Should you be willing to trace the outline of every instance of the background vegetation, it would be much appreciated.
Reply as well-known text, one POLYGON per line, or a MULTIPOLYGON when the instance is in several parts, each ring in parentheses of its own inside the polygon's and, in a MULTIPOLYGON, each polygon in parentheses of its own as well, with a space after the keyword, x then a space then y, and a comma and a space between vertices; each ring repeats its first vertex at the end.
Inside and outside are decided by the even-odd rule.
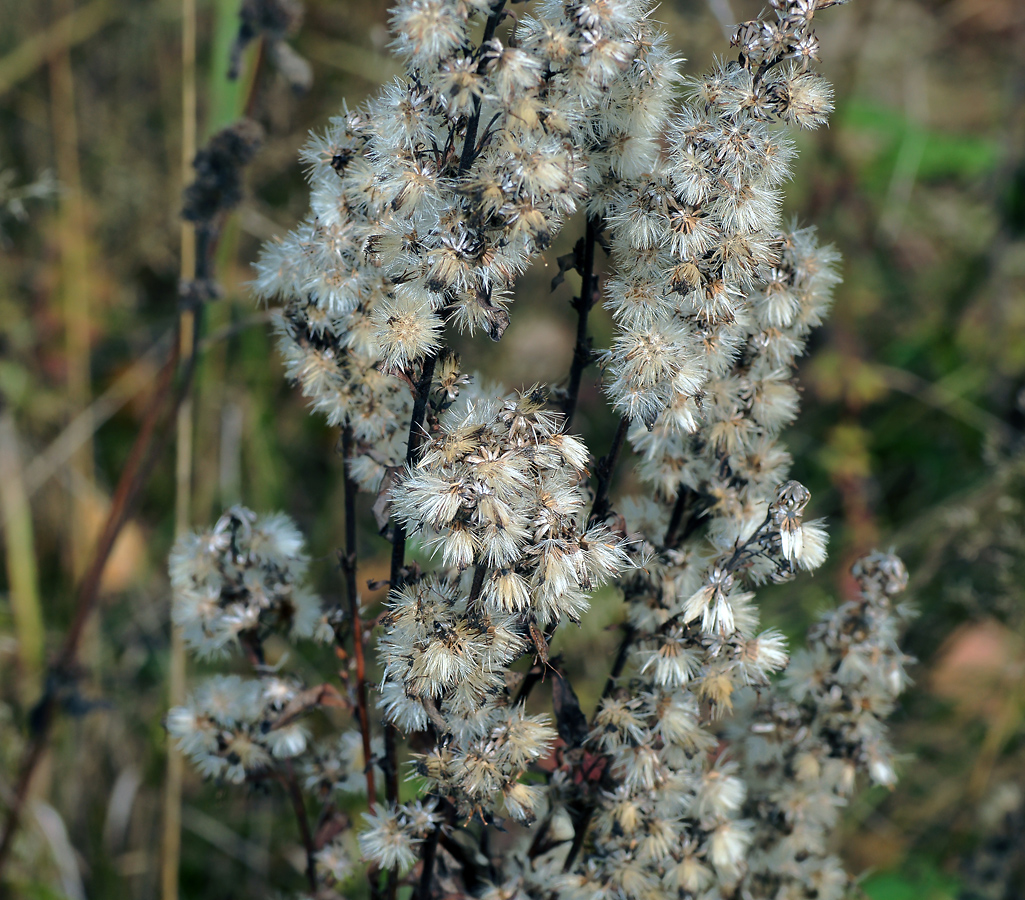
MULTIPOLYGON (((870 792, 849 809, 840 851, 875 900, 1025 897, 1025 619, 1025 7, 1017 0, 858 0, 821 18, 824 67, 839 100, 831 128, 804 137, 789 209, 842 250, 845 274, 833 316, 815 338, 802 369, 804 412, 789 436, 797 477, 813 490, 812 511, 832 522, 831 561, 816 577, 767 591, 767 619, 798 635, 818 609, 850 589, 846 568, 857 554, 876 545, 895 548, 909 562, 912 595, 921 612, 908 637, 917 685, 896 716, 894 743, 907 752, 898 790, 870 792)), ((0 591, 0 815, 6 810, 46 670, 74 616, 76 592, 148 404, 178 310, 183 114, 182 18, 191 0, 0 0, 0 508, 4 557, 0 591)), ((257 246, 296 223, 308 202, 296 149, 346 98, 352 106, 395 71, 387 55, 386 4, 377 0, 307 0, 305 20, 291 45, 312 64, 313 88, 299 96, 254 43, 245 51, 238 80, 225 77, 238 25, 238 0, 199 0, 195 22, 198 143, 248 110, 266 129, 266 143, 248 172, 248 193, 223 232, 215 260, 221 296, 208 306, 190 408, 194 468, 176 479, 173 439, 160 456, 104 573, 100 602, 84 633, 75 674, 60 689, 62 712, 36 782, 11 872, 17 897, 158 897, 167 763, 163 727, 170 673, 166 556, 175 530, 176 484, 187 484, 189 520, 207 525, 231 502, 292 513, 308 535, 318 587, 329 603, 342 592, 334 552, 341 542, 342 476, 334 432, 312 417, 283 379, 266 320, 245 289, 257 246)), ((302 885, 295 825, 280 795, 216 790, 187 773, 182 790, 181 895, 190 898, 262 897, 302 885)), ((542 268, 526 278, 502 344, 466 343, 463 359, 486 374, 500 371, 511 386, 564 379, 573 348, 572 283, 549 292, 557 262, 582 228, 570 225, 542 268)), ((667 0, 656 12, 696 71, 727 49, 721 23, 752 17, 759 8, 747 0, 667 0)), ((617 609, 610 597, 560 651, 601 684, 617 609)), ((590 371, 576 424, 590 440, 609 426, 590 371)), ((387 544, 366 533, 364 577, 387 577, 387 544)), ((312 658, 300 663, 330 673, 332 659, 312 658)), ((598 342, 609 325, 594 316, 598 342)))

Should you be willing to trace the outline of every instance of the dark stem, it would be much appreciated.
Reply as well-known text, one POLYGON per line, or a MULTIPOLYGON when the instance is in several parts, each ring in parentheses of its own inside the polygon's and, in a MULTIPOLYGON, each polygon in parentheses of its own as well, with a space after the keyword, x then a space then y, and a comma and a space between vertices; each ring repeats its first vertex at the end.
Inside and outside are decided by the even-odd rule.
POLYGON ((479 849, 480 853, 488 862, 488 869, 489 877, 492 882, 498 881, 498 875, 491 849, 491 830, 486 823, 481 828, 479 844, 479 849))
POLYGON ((423 426, 437 360, 437 351, 425 358, 422 368, 421 375, 418 381, 411 421, 407 446, 406 463, 411 466, 416 462, 416 458, 426 436, 423 426))
POLYGON ((574 838, 569 852, 563 865, 563 872, 566 873, 570 872, 577 856, 582 849, 588 826, 593 815, 594 809, 594 805, 589 805, 574 823, 574 838))
POLYGON ((462 868, 462 874, 466 890, 473 890, 483 879, 480 866, 470 848, 454 839, 452 835, 441 832, 439 842, 443 848, 455 858, 462 868))
POLYGON ((262 642, 256 629, 249 629, 239 633, 239 643, 244 655, 249 663, 255 671, 260 670, 265 664, 265 658, 262 642))
POLYGON ((611 670, 604 687, 601 698, 604 699, 610 696, 615 688, 617 680, 622 673, 628 656, 629 647, 636 634, 636 629, 626 622, 623 627, 623 635, 611 670))
POLYGON ((345 549, 341 564, 345 577, 346 590, 352 627, 356 674, 357 712, 362 740, 369 809, 373 813, 376 796, 371 745, 371 735, 368 706, 363 625, 360 613, 360 603, 357 586, 357 542, 356 495, 358 488, 349 471, 349 462, 353 449, 353 436, 351 426, 347 424, 342 430, 342 444, 344 483, 345 549))
POLYGON ((737 546, 732 555, 725 565, 726 570, 732 572, 744 556, 746 551, 762 537, 767 527, 772 522, 772 515, 770 511, 766 517, 755 532, 745 541, 737 546))
POLYGON ((397 804, 399 797, 399 788, 397 754, 397 729, 391 722, 385 722, 384 731, 385 759, 382 765, 385 778, 385 784, 386 798, 389 803, 397 804))
MULTIPOLYGON (((382 763, 382 767, 385 778, 385 787, 386 799, 390 805, 397 805, 399 801, 398 756, 397 750, 398 734, 396 726, 390 722, 384 721, 384 736, 385 758, 382 763)), ((384 894, 386 900, 395 900, 397 894, 399 874, 396 866, 387 872, 384 894)))
MULTIPOLYGON (((477 155, 477 132, 479 128, 481 105, 481 98, 474 96, 474 111, 468 119, 457 177, 461 177, 470 169, 477 155)), ((485 45, 492 40, 503 15, 506 0, 497 0, 486 22, 480 47, 481 55, 477 67, 477 74, 483 73, 485 64, 483 53, 485 45)))
MULTIPOLYGON (((412 465, 416 459, 425 435, 423 425, 437 358, 437 354, 431 354, 424 360, 421 375, 418 381, 409 430, 406 459, 407 465, 412 465)), ((397 803, 399 795, 398 782, 397 737, 394 725, 385 722, 384 732, 385 746, 385 758, 383 767, 385 774, 386 797, 389 803, 397 803)), ((396 521, 394 533, 390 578, 390 590, 395 591, 402 588, 404 581, 405 551, 406 535, 404 525, 396 521)), ((394 886, 394 878, 390 878, 389 888, 394 886)))
POLYGON ((588 216, 583 241, 581 267, 580 273, 582 278, 580 295, 573 300, 573 307, 578 313, 577 331, 572 362, 568 380, 567 395, 563 405, 565 419, 564 430, 568 430, 577 406, 583 372, 592 360, 593 356, 587 330, 589 313, 594 305, 596 296, 595 253, 599 223, 595 218, 588 216))
MULTIPOLYGON (((407 443, 406 464, 411 466, 415 463, 425 436, 423 425, 425 417, 437 359, 437 353, 433 353, 424 360, 420 377, 417 384, 407 443)), ((390 587, 392 591, 400 589, 404 582, 405 549, 406 537, 405 526, 401 521, 395 521, 390 576, 390 587)))
POLYGON ((663 542, 663 547, 670 548, 676 546, 676 538, 685 512, 692 496, 692 492, 681 485, 678 489, 678 494, 672 510, 670 519, 663 542))
POLYGON ((703 506, 699 503, 700 493, 680 484, 663 543, 664 549, 675 549, 695 531, 699 524, 703 506))
POLYGON ((441 835, 441 826, 437 825, 430 833, 424 843, 423 860, 423 866, 418 886, 415 895, 415 900, 429 900, 431 893, 431 885, 439 840, 441 835))
MULTIPOLYGON (((570 872, 574 863, 582 848, 590 822, 596 809, 594 799, 586 800, 582 809, 572 816, 574 827, 574 835, 572 844, 563 866, 563 872, 570 872)), ((632 625, 626 622, 623 626, 623 633, 612 668, 606 682, 601 696, 602 700, 610 696, 615 689, 617 680, 625 667, 631 644, 637 633, 632 625)))
POLYGON ((293 767, 289 761, 285 772, 280 774, 281 781, 289 796, 297 821, 306 856, 306 875, 311 893, 316 894, 317 890, 316 861, 316 850, 303 796, 298 784, 293 767))
POLYGON ((589 526, 604 521, 611 509, 609 492, 618 460, 622 450, 630 423, 628 416, 623 416, 620 420, 609 453, 598 463, 598 483, 594 503, 588 521, 589 526))
POLYGON ((467 603, 467 614, 468 618, 471 622, 480 619, 479 601, 488 567, 484 564, 478 564, 475 568, 470 594, 467 603))
MULTIPOLYGON (((406 460, 407 466, 414 463, 424 438, 423 425, 437 358, 436 352, 424 359, 421 375, 418 381, 408 436, 406 460)), ((397 804, 399 799, 398 762, 398 743, 397 730, 393 724, 386 721, 384 725, 384 739, 385 757, 382 763, 385 779, 386 800, 391 804, 397 804)), ((390 576, 390 591, 400 590, 404 583, 406 534, 404 524, 400 521, 395 521, 390 576)), ((397 890, 397 871, 391 870, 388 876, 386 896, 393 898, 397 890)))

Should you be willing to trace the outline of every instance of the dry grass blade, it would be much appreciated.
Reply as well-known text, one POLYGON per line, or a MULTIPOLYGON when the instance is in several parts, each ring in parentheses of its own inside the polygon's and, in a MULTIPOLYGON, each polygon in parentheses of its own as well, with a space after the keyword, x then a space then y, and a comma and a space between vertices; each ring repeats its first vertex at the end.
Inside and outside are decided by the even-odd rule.
POLYGON ((110 0, 95 0, 69 13, 41 32, 25 40, 13 51, 0 60, 0 95, 4 94, 20 81, 30 76, 51 57, 89 39, 117 18, 125 14, 126 9, 110 0))

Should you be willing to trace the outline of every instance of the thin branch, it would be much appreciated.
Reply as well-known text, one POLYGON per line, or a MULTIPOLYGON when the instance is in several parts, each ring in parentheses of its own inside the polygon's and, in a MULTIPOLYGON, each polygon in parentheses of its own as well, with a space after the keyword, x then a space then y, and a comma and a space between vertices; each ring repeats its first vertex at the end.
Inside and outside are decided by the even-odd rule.
POLYGON ((346 425, 342 432, 342 446, 344 482, 345 550, 340 563, 345 576, 346 590, 352 627, 356 674, 357 710, 363 748, 368 801, 369 808, 373 813, 376 794, 374 779, 366 680, 363 625, 360 614, 360 602, 357 587, 357 529, 355 501, 358 488, 349 471, 349 462, 353 448, 353 437, 351 425, 346 425))
MULTIPOLYGON (((474 96, 474 111, 468 119, 457 177, 460 177, 469 170, 476 158, 478 152, 477 143, 477 132, 479 128, 481 105, 481 100, 479 96, 474 96)), ((485 45, 492 40, 504 13, 505 0, 497 0, 486 23, 480 46, 481 54, 477 67, 477 74, 483 73, 485 64, 483 53, 485 45)))
POLYGON ((59 703, 58 686, 73 671, 82 634, 97 600, 101 578, 113 546, 171 432, 171 428, 156 429, 171 396, 169 415, 173 416, 184 398, 194 370, 195 355, 189 359, 178 391, 172 395, 173 377, 179 361, 180 342, 176 339, 171 347, 145 418, 113 495, 109 512, 90 565, 83 578, 76 596, 76 615, 48 679, 43 695, 32 713, 34 734, 25 752, 0 843, 0 880, 12 846, 35 771, 45 751, 59 703))
POLYGON ((578 313, 577 331, 572 363, 569 375, 566 398, 563 404, 565 420, 564 427, 567 431, 576 411, 583 372, 593 359, 591 344, 588 334, 588 318, 596 300, 595 249, 600 222, 593 217, 588 216, 583 240, 581 266, 581 287, 580 294, 573 302, 573 307, 578 313))
POLYGON ((484 564, 478 564, 475 569, 469 597, 467 603, 467 616, 472 620, 479 617, 479 601, 488 567, 484 564))
POLYGON ((26 491, 31 496, 74 455, 76 451, 92 437, 99 428, 122 408, 147 382, 152 363, 165 354, 173 328, 158 339, 121 375, 87 407, 81 411, 47 447, 35 455, 32 461, 25 468, 26 491))
POLYGON ((44 754, 60 703, 60 685, 72 678, 82 635, 96 604, 103 573, 117 538, 128 520, 145 485, 173 430, 169 425, 175 418, 190 390, 197 363, 197 349, 204 302, 214 296, 213 271, 214 253, 221 233, 225 209, 214 219, 195 223, 195 278, 182 284, 175 334, 144 419, 112 497, 109 511, 90 563, 76 592, 75 615, 56 660, 51 668, 44 693, 31 714, 33 735, 25 751, 14 794, 0 840, 0 884, 35 771, 44 754), (174 389, 175 373, 181 368, 178 387, 174 389), (182 347, 190 349, 187 358, 182 359, 182 347), (165 417, 164 427, 157 427, 165 417))
POLYGON ((601 699, 609 698, 616 687, 616 683, 624 668, 628 657, 629 648, 636 634, 636 629, 626 622, 623 627, 623 635, 613 664, 601 695, 601 699))
POLYGON ((957 377, 965 374, 963 369, 955 371, 952 375, 939 381, 931 382, 903 369, 876 364, 872 368, 885 379, 888 387, 905 394, 950 416, 984 435, 994 434, 1009 444, 1016 436, 1015 430, 997 416, 971 402, 949 386, 957 377))
POLYGON ((694 533, 698 526, 705 507, 701 501, 699 493, 681 485, 678 490, 677 496, 663 542, 663 548, 668 549, 674 549, 694 533))
POLYGON ((433 828, 424 843, 423 858, 423 865, 419 882, 413 900, 429 900, 431 893, 431 887, 438 845, 441 834, 441 824, 433 828))
POLYGON ((594 805, 589 805, 574 824, 574 836, 572 845, 563 865, 563 872, 567 873, 571 871, 573 865, 583 846, 589 824, 593 815, 594 809, 594 805))
POLYGON ((619 457, 623 448, 630 423, 629 416, 623 416, 620 420, 609 452, 598 464, 598 483, 594 502, 588 521, 588 526, 604 521, 611 509, 609 492, 619 457))

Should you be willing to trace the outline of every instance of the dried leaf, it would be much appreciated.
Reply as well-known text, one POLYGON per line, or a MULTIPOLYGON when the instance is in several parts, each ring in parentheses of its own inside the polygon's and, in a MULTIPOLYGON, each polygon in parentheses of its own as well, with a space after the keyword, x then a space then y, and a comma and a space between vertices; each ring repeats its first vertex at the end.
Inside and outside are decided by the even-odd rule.
POLYGON ((576 246, 572 252, 565 254, 557 258, 558 272, 553 278, 551 282, 551 290, 555 291, 557 287, 563 283, 565 279, 565 273, 568 271, 580 271, 580 252, 582 248, 581 242, 579 240, 576 246))

